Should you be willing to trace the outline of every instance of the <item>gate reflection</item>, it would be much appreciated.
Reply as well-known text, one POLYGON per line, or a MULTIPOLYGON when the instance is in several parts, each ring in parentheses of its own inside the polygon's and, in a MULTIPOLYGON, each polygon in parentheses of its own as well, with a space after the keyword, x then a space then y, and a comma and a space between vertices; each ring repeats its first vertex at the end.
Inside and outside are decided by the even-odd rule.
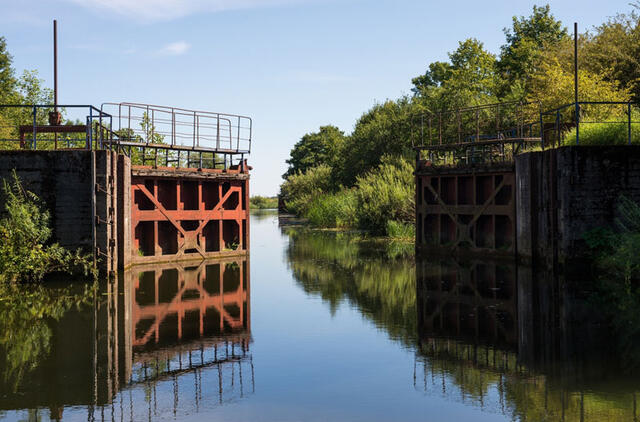
POLYGON ((624 363, 628 356, 616 347, 616 338, 589 301, 585 280, 569 280, 550 273, 538 273, 509 261, 474 260, 466 261, 416 259, 418 337, 417 351, 413 377, 414 387, 428 394, 435 394, 510 416, 514 420, 638 421, 637 396, 640 384, 624 363))
POLYGON ((148 417, 158 413, 157 400, 158 388, 170 398, 160 402, 172 404, 174 415, 179 410, 180 402, 189 402, 198 409, 204 397, 217 397, 218 404, 246 396, 255 391, 254 369, 250 346, 249 266, 247 258, 237 257, 224 260, 206 261, 190 263, 139 266, 126 274, 125 285, 130 287, 131 305, 133 367, 126 388, 131 389, 141 385, 152 393, 154 407, 149 406, 148 417), (188 388, 181 388, 182 383, 190 384, 188 388), (185 396, 187 390, 193 393, 191 397, 185 396))
MULTIPOLYGON (((54 318, 28 320, 21 324, 13 323, 12 344, 0 344, 0 350, 6 357, 0 361, 0 417, 39 419, 46 414, 54 421, 68 416, 90 420, 150 420, 173 412, 173 416, 242 399, 255 391, 254 367, 251 345, 249 259, 245 256, 190 263, 150 264, 135 267, 115 279, 101 280, 95 291, 85 289, 81 283, 62 290, 42 287, 38 292, 42 309, 50 309, 55 303, 60 309, 54 318), (13 344, 39 344, 37 351, 15 349, 13 344)), ((19 315, 17 311, 6 317, 14 321, 19 315)), ((33 299, 34 316, 40 303, 33 299)))

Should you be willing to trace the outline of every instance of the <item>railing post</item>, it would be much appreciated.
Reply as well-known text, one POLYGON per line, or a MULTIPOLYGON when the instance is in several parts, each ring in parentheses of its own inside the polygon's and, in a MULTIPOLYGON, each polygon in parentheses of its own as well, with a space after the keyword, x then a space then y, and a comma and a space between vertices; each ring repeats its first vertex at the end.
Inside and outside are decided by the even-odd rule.
POLYGON ((217 118, 216 137, 216 149, 219 150, 220 148, 220 116, 221 115, 217 114, 217 118))
POLYGON ((34 104, 33 109, 33 130, 32 149, 36 151, 37 146, 36 139, 37 129, 37 108, 34 104))
POLYGON ((193 140, 192 147, 195 147, 196 145, 196 113, 194 110, 193 115, 194 119, 193 124, 193 140))
POLYGON ((476 142, 478 142, 480 140, 479 135, 480 137, 479 120, 479 109, 476 108, 476 142))
POLYGON ((99 135, 100 149, 104 148, 103 147, 103 134, 102 115, 102 111, 100 111, 99 120, 99 131, 100 129, 99 135))
POLYGON ((146 121, 145 123, 144 121, 145 119, 143 119, 143 124, 144 122, 145 124, 145 131, 146 142, 148 145, 150 136, 148 135, 150 134, 149 125, 150 118, 149 117, 149 107, 147 104, 146 108, 146 112, 144 117, 146 117, 146 121))
POLYGON ((559 111, 556 111, 556 119, 555 123, 556 129, 556 137, 557 147, 561 146, 560 145, 560 115, 559 111))
POLYGON ((91 106, 89 108, 89 114, 88 135, 88 149, 91 150, 93 149, 93 137, 92 128, 93 114, 93 110, 91 106))
POLYGON ((544 137, 544 129, 543 116, 541 111, 540 114, 540 130, 541 146, 544 151, 545 146, 544 137))
POLYGON ((175 109, 173 108, 171 108, 172 118, 172 128, 171 133, 172 145, 176 145, 176 128, 175 113, 175 109))
POLYGON ((578 102, 576 102, 575 107, 576 130, 576 145, 579 145, 579 132, 580 126, 579 128, 579 123, 580 115, 579 117, 580 111, 580 107, 578 102))
POLYGON ((461 143, 461 130, 462 132, 461 125, 461 118, 459 109, 458 108, 456 115, 457 113, 457 117, 458 135, 458 143, 461 143))
POLYGON ((237 139, 237 143, 236 150, 238 151, 240 150, 239 145, 240 137, 241 119, 240 117, 237 117, 238 122, 237 129, 237 136, 236 134, 237 139))
POLYGON ((628 117, 628 145, 631 145, 631 102, 629 101, 627 105, 628 105, 628 111, 627 109, 628 117))

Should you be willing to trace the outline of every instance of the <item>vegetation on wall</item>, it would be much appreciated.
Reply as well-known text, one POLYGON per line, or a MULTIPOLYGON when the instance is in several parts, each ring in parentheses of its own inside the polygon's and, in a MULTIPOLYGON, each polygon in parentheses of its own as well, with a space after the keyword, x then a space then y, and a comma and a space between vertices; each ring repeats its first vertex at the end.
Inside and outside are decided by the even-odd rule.
POLYGON ((56 243, 49 243, 52 232, 50 227, 49 214, 37 196, 23 187, 15 172, 10 180, 3 180, 2 193, 0 203, 4 204, 4 210, 0 214, 0 284, 20 282, 40 282, 45 275, 56 272, 77 273, 87 275, 94 273, 92 256, 83 254, 80 250, 72 252, 65 249, 56 243))
MULTIPOLYGON (((412 79, 412 95, 376 104, 358 119, 351 133, 346 134, 332 125, 321 126, 318 131, 305 134, 292 150, 280 194, 288 211, 308 218, 314 225, 332 227, 357 227, 389 234, 387 221, 411 222, 414 218, 390 205, 400 196, 390 197, 391 192, 381 192, 376 175, 398 188, 401 180, 408 185, 392 195, 403 195, 407 205, 411 203, 413 195, 411 164, 401 165, 405 172, 396 180, 395 166, 386 165, 383 160, 410 163, 415 159, 411 143, 411 116, 423 113, 435 114, 444 110, 509 101, 540 101, 543 109, 552 109, 573 102, 573 42, 566 27, 552 15, 550 6, 534 6, 529 16, 514 17, 510 27, 504 30, 505 40, 497 55, 487 50, 482 42, 474 38, 461 41, 456 50, 449 53, 449 61, 438 61, 428 64, 424 73, 412 79), (359 210, 364 204, 366 211, 359 210)), ((616 15, 590 31, 580 35, 580 101, 640 101, 640 26, 639 3, 634 3, 629 13, 616 15)), ((619 116, 612 109, 605 107, 588 111, 588 118, 603 119, 619 116)), ((583 144, 600 142, 602 128, 587 129, 583 144)), ((607 131, 622 130, 611 126, 607 131)))

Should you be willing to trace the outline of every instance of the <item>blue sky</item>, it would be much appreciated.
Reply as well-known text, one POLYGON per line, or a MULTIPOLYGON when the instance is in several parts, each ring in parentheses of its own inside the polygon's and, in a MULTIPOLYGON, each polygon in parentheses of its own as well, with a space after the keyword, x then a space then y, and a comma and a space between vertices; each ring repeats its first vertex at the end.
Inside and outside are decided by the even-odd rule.
MULTIPOLYGON (((289 150, 301 136, 325 124, 335 124, 349 134, 358 117, 376 102, 410 93, 411 78, 423 72, 429 62, 441 60, 465 38, 474 37, 485 43, 485 47, 496 54, 504 41, 503 28, 510 25, 512 15, 528 15, 533 5, 543 2, 493 0, 482 1, 350 0, 22 0, 0 0, 0 35, 5 36, 17 70, 37 69, 47 84, 52 85, 51 20, 57 18, 59 28, 59 103, 77 104, 130 101, 249 115, 254 119, 253 149, 249 164, 253 165, 252 194, 276 194, 289 150)), ((630 11, 629 0, 550 1, 552 12, 568 26, 578 20, 581 29, 591 28, 616 13, 630 11)))

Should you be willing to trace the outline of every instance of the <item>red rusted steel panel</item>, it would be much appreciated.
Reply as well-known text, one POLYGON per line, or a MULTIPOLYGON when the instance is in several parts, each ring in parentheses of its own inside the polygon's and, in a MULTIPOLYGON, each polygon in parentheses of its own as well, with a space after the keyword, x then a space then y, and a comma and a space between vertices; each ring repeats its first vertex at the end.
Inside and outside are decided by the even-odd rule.
POLYGON ((132 260, 134 264, 161 260, 170 261, 197 258, 204 258, 247 254, 249 247, 248 225, 249 213, 248 187, 249 181, 249 167, 245 164, 237 168, 219 172, 208 171, 204 172, 167 168, 154 169, 134 166, 132 170, 131 189, 131 226, 133 243, 132 252, 132 260))
POLYGON ((468 168, 421 170, 416 171, 416 242, 419 249, 429 248, 452 249, 506 255, 513 255, 515 251, 515 174, 513 166, 487 166, 481 169, 468 168))

